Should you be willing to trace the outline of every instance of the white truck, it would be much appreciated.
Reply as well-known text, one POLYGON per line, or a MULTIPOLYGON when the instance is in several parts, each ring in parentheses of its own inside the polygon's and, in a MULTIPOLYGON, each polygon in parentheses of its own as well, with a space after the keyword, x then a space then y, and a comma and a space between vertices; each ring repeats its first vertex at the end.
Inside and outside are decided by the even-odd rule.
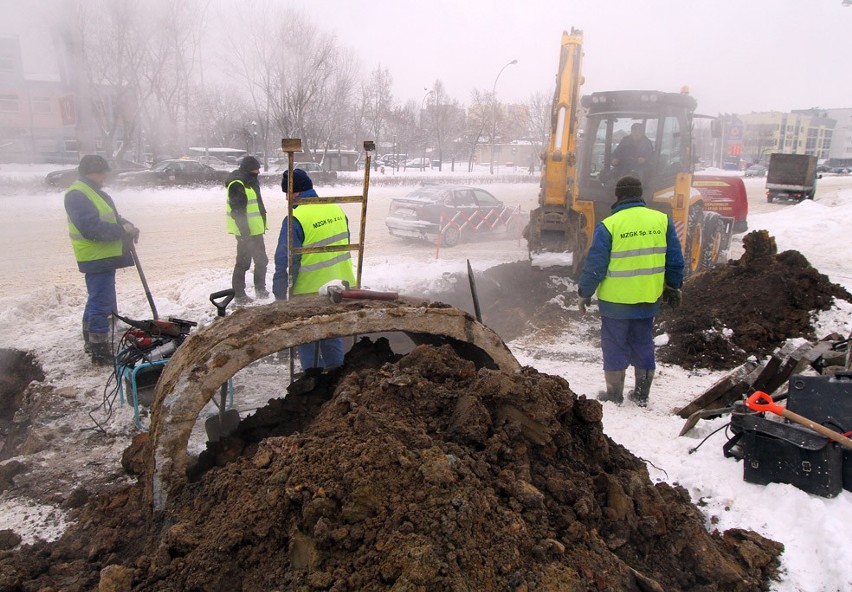
POLYGON ((817 176, 816 168, 817 164, 815 155, 773 153, 770 157, 766 185, 766 193, 767 201, 771 203, 776 199, 790 199, 800 201, 814 198, 817 176))

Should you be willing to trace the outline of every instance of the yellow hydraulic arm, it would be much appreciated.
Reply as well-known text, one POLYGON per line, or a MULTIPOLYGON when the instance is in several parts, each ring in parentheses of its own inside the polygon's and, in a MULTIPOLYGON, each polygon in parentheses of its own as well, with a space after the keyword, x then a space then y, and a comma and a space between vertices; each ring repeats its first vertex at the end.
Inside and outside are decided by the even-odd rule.
POLYGON ((574 182, 576 165, 576 153, 578 118, 577 113, 580 96, 580 87, 583 81, 581 71, 583 32, 572 28, 571 35, 563 31, 556 92, 554 102, 550 140, 545 156, 541 198, 540 203, 546 206, 564 206, 572 201, 576 186, 574 182))
POLYGON ((567 255, 561 264, 571 265, 580 259, 573 256, 580 247, 578 224, 582 217, 570 214, 577 201, 577 186, 575 177, 577 164, 578 111, 580 103, 580 87, 583 82, 581 71, 583 32, 572 28, 571 33, 563 32, 556 89, 553 103, 550 140, 543 156, 542 176, 539 197, 539 207, 531 212, 529 229, 526 233, 531 258, 535 262, 538 254, 562 254, 567 255))

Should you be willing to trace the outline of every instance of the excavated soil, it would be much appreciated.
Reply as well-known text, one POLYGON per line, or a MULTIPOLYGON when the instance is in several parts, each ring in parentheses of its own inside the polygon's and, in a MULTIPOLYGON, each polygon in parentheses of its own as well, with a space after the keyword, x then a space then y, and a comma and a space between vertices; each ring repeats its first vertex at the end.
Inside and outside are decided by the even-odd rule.
MULTIPOLYGON (((314 391, 287 396, 291 403, 276 402, 244 423, 244 430, 209 450, 214 468, 196 475, 162 515, 148 521, 139 485, 103 494, 76 512, 76 521, 59 541, 0 554, 0 590, 228 591, 239 590, 549 591, 622 590, 752 591, 766 589, 783 546, 747 530, 707 533, 701 516, 682 487, 650 482, 644 463, 603 434, 600 403, 574 395, 565 380, 526 368, 514 375, 477 367, 447 347, 420 346, 404 357, 396 356, 382 339, 375 346, 365 339, 359 343, 341 373, 319 380, 314 391)), ((127 468, 141 470, 144 435, 124 455, 127 468)))
MULTIPOLYGON (((212 445, 190 466, 190 482, 162 515, 149 516, 140 485, 112 488, 71 510, 73 523, 60 540, 0 553, 0 591, 85 591, 377 590, 540 591, 548 590, 708 591, 766 590, 783 546, 744 529, 708 533, 701 515, 680 486, 651 482, 643 462, 603 434, 600 404, 575 395, 564 380, 526 368, 514 376, 476 366, 447 347, 419 346, 407 355, 395 354, 385 339, 363 340, 348 354, 344 369, 307 380, 285 398, 273 401, 242 421, 238 433, 212 445)), ((682 307, 662 310, 657 323, 671 337, 658 358, 684 367, 731 368, 750 355, 766 355, 790 337, 813 337, 810 313, 852 296, 817 271, 796 250, 778 254, 772 236, 759 232, 746 235, 742 259, 692 277, 684 285, 682 307)), ((573 285, 521 262, 498 266, 476 276, 484 321, 507 340, 549 325, 566 326, 580 313, 567 309, 576 300, 573 285)), ((43 380, 43 373, 26 353, 3 351, 2 421, 9 421, 32 380, 43 380)), ((473 312, 468 277, 458 274, 431 297, 473 312)), ((127 450, 121 462, 129 474, 143 475, 148 455, 144 433, 127 450)))
POLYGON ((745 252, 739 260, 692 277, 683 285, 683 305, 673 310, 664 306, 657 320, 659 331, 669 333, 669 343, 658 350, 658 360, 688 368, 730 369, 742 363, 751 355, 761 357, 770 354, 787 339, 801 337, 808 339, 816 339, 811 320, 812 311, 828 310, 836 298, 852 302, 852 295, 810 265, 802 254, 794 250, 778 253, 774 238, 764 230, 748 233, 743 240, 745 252))

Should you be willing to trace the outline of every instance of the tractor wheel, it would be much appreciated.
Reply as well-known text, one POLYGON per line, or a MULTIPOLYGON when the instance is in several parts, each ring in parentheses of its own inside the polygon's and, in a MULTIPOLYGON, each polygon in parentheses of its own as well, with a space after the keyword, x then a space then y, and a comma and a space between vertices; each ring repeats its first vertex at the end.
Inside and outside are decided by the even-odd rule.
POLYGON ((703 225, 704 213, 702 204, 696 204, 689 209, 688 218, 687 231, 686 252, 684 253, 685 261, 685 276, 687 277, 700 269, 702 257, 703 237, 703 225))
POLYGON ((714 212, 704 212, 702 236, 703 235, 700 266, 701 269, 710 269, 714 267, 718 264, 720 255, 722 251, 725 228, 725 224, 720 215, 714 212))

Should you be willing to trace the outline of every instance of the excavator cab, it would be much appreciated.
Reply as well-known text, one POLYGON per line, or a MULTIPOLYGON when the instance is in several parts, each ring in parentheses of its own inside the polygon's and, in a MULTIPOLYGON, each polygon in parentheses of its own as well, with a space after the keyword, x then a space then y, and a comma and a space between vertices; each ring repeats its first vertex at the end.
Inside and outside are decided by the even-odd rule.
POLYGON ((656 208, 671 215, 673 198, 679 175, 691 174, 691 118, 696 105, 695 99, 688 95, 650 91, 614 91, 596 93, 583 97, 581 103, 585 113, 584 133, 579 147, 577 178, 578 188, 577 203, 592 202, 595 223, 607 216, 615 200, 614 190, 617 180, 627 175, 637 176, 643 183, 645 201, 657 203, 656 208))

